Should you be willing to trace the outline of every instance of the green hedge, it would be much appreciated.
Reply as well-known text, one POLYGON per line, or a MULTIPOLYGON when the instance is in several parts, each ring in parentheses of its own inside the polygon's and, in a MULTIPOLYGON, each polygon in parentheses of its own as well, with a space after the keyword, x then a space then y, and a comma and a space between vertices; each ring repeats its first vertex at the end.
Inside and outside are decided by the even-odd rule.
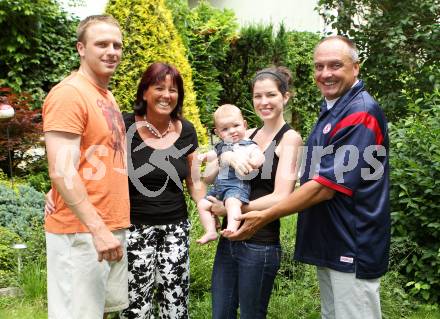
POLYGON ((392 261, 411 281, 407 284, 412 293, 419 295, 427 301, 438 302, 440 298, 440 157, 440 93, 437 91, 431 94, 425 94, 424 98, 413 101, 409 100, 408 107, 415 112, 420 111, 420 113, 401 120, 390 126, 390 139, 391 143, 390 152, 391 178, 391 205, 393 226, 392 231, 393 238, 392 261))
POLYGON ((287 54, 285 58, 284 64, 292 70, 293 74, 293 87, 294 93, 289 104, 290 109, 292 126, 298 129, 304 137, 308 136, 316 120, 319 110, 319 106, 322 96, 317 87, 314 80, 313 54, 314 48, 320 38, 318 35, 308 32, 298 32, 292 31, 287 33, 287 54))
POLYGON ((212 113, 217 108, 220 97, 220 93, 223 89, 219 79, 223 71, 219 67, 225 60, 230 48, 230 44, 237 36, 238 26, 235 15, 232 11, 227 9, 221 10, 213 7, 205 0, 200 1, 197 6, 190 10, 186 1, 180 0, 167 0, 168 7, 173 11, 175 25, 183 39, 188 52, 188 59, 191 65, 193 75, 194 87, 197 93, 197 105, 199 110, 201 122, 210 128, 213 127, 212 113))
POLYGON ((313 81, 313 67, 312 60, 313 48, 319 39, 318 35, 307 32, 286 31, 283 25, 280 25, 279 30, 275 33, 272 25, 267 26, 261 25, 252 25, 242 29, 237 40, 231 44, 231 48, 225 61, 219 68, 223 71, 220 76, 220 82, 224 90, 221 94, 220 103, 234 103, 242 109, 250 127, 261 125, 260 119, 256 116, 253 108, 250 87, 250 83, 256 71, 272 65, 283 65, 291 69, 293 77, 293 95, 285 109, 285 116, 288 122, 305 136, 310 130, 315 120, 319 110, 318 103, 320 95, 313 81))

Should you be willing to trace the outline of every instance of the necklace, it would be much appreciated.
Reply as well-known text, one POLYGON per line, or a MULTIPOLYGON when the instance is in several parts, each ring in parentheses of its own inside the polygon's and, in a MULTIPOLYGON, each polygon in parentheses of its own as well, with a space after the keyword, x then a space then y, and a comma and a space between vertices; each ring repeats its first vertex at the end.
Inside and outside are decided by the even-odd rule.
POLYGON ((161 133, 159 131, 154 125, 147 121, 146 116, 145 114, 143 118, 146 123, 146 126, 149 131, 156 137, 158 138, 162 138, 169 133, 169 132, 171 128, 171 118, 169 121, 167 129, 166 128, 165 132, 161 133))

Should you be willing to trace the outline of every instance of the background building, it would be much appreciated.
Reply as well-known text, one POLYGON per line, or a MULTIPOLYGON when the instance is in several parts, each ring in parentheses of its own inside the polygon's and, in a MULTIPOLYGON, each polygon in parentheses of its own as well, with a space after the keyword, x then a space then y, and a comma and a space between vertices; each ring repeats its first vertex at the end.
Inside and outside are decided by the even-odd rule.
MULTIPOLYGON (((234 11, 241 26, 258 23, 267 24, 272 23, 276 29, 280 23, 283 22, 287 30, 318 32, 324 31, 324 20, 319 16, 318 12, 314 10, 317 4, 318 0, 269 0, 208 0, 212 6, 222 9, 227 8, 234 11)), ((196 6, 199 0, 189 0, 190 7, 196 6)))
MULTIPOLYGON (((245 26, 249 24, 261 23, 266 25, 272 23, 276 30, 280 23, 284 22, 286 29, 290 30, 316 32, 322 32, 326 30, 324 22, 322 18, 315 9, 317 5, 318 0, 269 0, 207 0, 211 5, 220 9, 227 8, 233 10, 241 26, 245 26)), ((70 6, 71 0, 56 0, 67 10, 77 15, 82 19, 89 15, 102 13, 108 0, 84 0, 75 6, 70 6)), ((190 7, 195 7, 200 0, 188 0, 190 7)))

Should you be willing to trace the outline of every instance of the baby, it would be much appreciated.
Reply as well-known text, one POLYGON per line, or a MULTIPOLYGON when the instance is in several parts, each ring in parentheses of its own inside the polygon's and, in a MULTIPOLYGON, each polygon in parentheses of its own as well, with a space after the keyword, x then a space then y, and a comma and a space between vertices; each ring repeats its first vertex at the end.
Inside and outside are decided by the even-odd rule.
MULTIPOLYGON (((200 155, 199 159, 203 161, 217 162, 223 152, 231 151, 238 152, 243 156, 247 156, 252 167, 256 169, 262 165, 264 161, 264 155, 255 142, 245 138, 247 125, 240 110, 234 105, 226 104, 219 107, 214 114, 214 119, 215 133, 222 141, 215 145, 215 150, 200 155)), ((232 167, 225 167, 220 170, 215 180, 214 185, 212 190, 208 192, 207 196, 213 196, 223 201, 227 212, 227 227, 222 232, 222 234, 235 232, 239 228, 240 222, 234 219, 241 214, 241 205, 249 203, 250 187, 249 180, 245 180, 235 172, 232 167)), ((205 230, 205 234, 197 240, 198 243, 204 244, 217 238, 216 222, 210 211, 212 204, 208 199, 204 198, 197 203, 198 210, 201 222, 205 230)))

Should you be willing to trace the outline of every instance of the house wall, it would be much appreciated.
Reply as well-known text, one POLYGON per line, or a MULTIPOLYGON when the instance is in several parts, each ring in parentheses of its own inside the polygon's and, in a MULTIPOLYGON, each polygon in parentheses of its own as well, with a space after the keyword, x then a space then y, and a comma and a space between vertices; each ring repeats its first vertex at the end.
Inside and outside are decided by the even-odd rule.
MULTIPOLYGON (((208 0, 215 7, 222 9, 226 8, 231 9, 235 12, 239 23, 243 26, 250 24, 260 23, 267 24, 272 23, 276 28, 282 21, 288 30, 320 32, 324 31, 324 23, 322 19, 314 9, 317 4, 318 0, 208 0)), ((189 0, 189 5, 193 8, 199 1, 197 0, 189 0)))

